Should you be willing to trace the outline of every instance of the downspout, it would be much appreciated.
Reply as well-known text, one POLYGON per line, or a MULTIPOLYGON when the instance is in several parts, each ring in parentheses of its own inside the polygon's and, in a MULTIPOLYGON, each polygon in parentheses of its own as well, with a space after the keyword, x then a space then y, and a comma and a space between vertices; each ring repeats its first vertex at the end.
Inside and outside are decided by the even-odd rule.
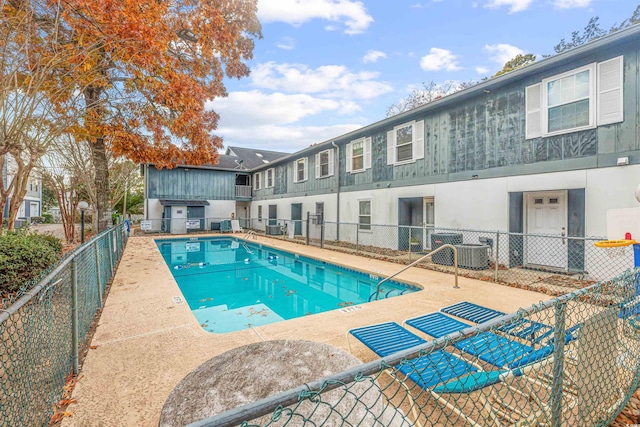
POLYGON ((148 220, 149 213, 147 212, 149 211, 148 204, 148 163, 144 163, 144 187, 145 207, 145 220, 148 220))
POLYGON ((336 229, 336 240, 339 241, 340 239, 339 233, 340 227, 340 183, 339 152, 340 152, 339 147, 333 140, 331 143, 336 150, 336 157, 337 161, 335 163, 336 173, 335 173, 337 180, 337 205, 336 220, 337 224, 336 229))

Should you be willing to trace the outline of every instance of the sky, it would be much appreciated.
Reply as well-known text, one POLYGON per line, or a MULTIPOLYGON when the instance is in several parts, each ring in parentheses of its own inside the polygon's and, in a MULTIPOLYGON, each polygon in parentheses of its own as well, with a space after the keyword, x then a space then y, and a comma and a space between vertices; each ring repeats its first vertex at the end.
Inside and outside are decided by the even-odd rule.
POLYGON ((256 41, 253 59, 248 62, 252 74, 240 80, 224 80, 229 96, 206 103, 222 116, 216 133, 224 138, 225 146, 237 146, 287 152, 293 152, 313 144, 323 142, 385 118, 387 108, 427 82, 467 81, 490 77, 503 67, 504 63, 519 53, 532 53, 538 56, 553 54, 553 48, 562 38, 571 39, 571 31, 582 30, 593 16, 599 16, 601 28, 606 29, 630 17, 638 4, 637 0, 340 0, 258 0, 258 16, 261 22, 263 38, 256 41))

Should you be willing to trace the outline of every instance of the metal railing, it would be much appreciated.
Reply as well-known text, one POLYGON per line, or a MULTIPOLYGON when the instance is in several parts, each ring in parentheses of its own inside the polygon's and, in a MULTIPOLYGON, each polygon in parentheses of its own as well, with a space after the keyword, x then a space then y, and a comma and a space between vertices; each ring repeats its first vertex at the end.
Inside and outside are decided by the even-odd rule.
MULTIPOLYGON (((408 426, 565 425, 609 425, 629 401, 640 380, 640 330, 634 317, 628 317, 624 310, 632 305, 632 312, 640 310, 636 296, 640 270, 627 272, 617 277, 478 325, 471 326, 389 355, 205 419, 194 418, 190 427, 227 426, 326 425, 408 426)), ((389 337, 396 345, 401 340, 389 337)), ((407 325, 405 331, 416 331, 407 325)))
POLYGON ((128 236, 125 225, 121 224, 102 233, 78 248, 52 271, 9 306, 0 310, 0 407, 0 426, 25 426, 46 425, 53 413, 51 407, 61 399, 67 375, 78 373, 79 349, 83 344, 97 310, 101 307, 105 289, 123 252, 128 236))
POLYGON ((446 249, 451 249, 453 252, 455 273, 455 281, 454 288, 459 288, 458 281, 458 250, 455 246, 448 244, 444 244, 433 251, 427 254, 415 261, 393 274, 385 278, 378 283, 375 295, 375 300, 378 300, 381 285, 385 282, 393 278, 424 260, 431 257, 436 254, 446 249))
POLYGON ((252 196, 252 188, 253 187, 249 186, 236 185, 235 188, 235 192, 236 198, 251 198, 252 196))

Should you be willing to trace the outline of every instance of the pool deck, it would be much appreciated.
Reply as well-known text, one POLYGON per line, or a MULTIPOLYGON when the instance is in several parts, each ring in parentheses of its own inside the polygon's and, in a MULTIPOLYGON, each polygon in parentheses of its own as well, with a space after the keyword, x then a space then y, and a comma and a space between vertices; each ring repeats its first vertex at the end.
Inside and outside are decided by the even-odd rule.
MULTIPOLYGON (((266 340, 286 339, 322 342, 347 350, 346 331, 351 328, 388 321, 401 322, 410 317, 425 314, 459 301, 469 301, 507 312, 549 299, 548 295, 477 280, 459 277, 460 289, 453 289, 454 276, 424 269, 412 268, 397 277, 402 280, 416 284, 427 290, 361 305, 347 310, 337 310, 226 334, 211 334, 202 329, 186 303, 174 303, 173 297, 182 295, 152 237, 144 236, 129 239, 108 297, 88 354, 81 369, 81 376, 72 395, 78 401, 67 408, 74 414, 63 421, 63 426, 157 426, 163 404, 172 390, 183 377, 204 362, 233 348, 266 340)), ((375 260, 280 240, 258 237, 257 242, 288 251, 367 271, 385 277, 394 273, 402 267, 397 264, 375 260)), ((375 360, 373 353, 357 342, 353 347, 354 355, 364 361, 375 360)))

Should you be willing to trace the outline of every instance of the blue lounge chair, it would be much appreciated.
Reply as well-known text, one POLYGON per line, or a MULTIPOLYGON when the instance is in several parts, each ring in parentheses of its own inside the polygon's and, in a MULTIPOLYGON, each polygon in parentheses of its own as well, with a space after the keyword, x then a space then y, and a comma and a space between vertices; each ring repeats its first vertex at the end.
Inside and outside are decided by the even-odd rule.
MULTIPOLYGON (((511 340, 503 336, 490 332, 482 332, 452 344, 457 348, 462 351, 499 368, 511 368, 515 362, 534 351, 533 347, 511 340)), ((436 312, 405 321, 407 324, 435 338, 440 338, 455 332, 471 327, 470 325, 450 317, 440 312, 436 312)))
MULTIPOLYGON (((443 308, 439 311, 479 324, 507 315, 506 313, 465 301, 466 302, 460 302, 443 308)), ((511 322, 498 328, 501 332, 536 343, 548 337, 552 330, 549 326, 542 323, 531 321, 527 319, 522 319, 519 321, 511 322)))
MULTIPOLYGON (((505 369, 515 369, 539 362, 552 354, 554 347, 554 340, 552 336, 542 346, 536 349, 532 347, 491 332, 479 332, 479 333, 463 340, 452 343, 455 347, 468 354, 497 367, 505 369)), ((408 320, 405 323, 426 334, 436 338, 440 338, 455 332, 471 327, 470 325, 450 317, 440 312, 436 312, 408 320)), ((565 345, 578 337, 579 324, 567 329, 565 335, 565 345)), ((551 335, 552 331, 547 334, 551 335)))
MULTIPOLYGON (((421 388, 432 394, 436 399, 462 417, 473 426, 481 426, 476 421, 471 419, 449 401, 441 397, 441 393, 456 394, 466 394, 502 382, 506 379, 523 375, 533 368, 534 362, 533 357, 527 366, 489 371, 482 370, 461 358, 443 350, 438 350, 431 353, 398 365, 394 368, 421 388)), ((352 335, 379 356, 383 357, 419 346, 428 342, 394 322, 388 322, 349 330, 346 336, 352 335)), ((418 416, 414 398, 409 387, 401 379, 400 383, 407 391, 409 397, 413 402, 412 409, 416 421, 418 416)), ((393 372, 389 374, 395 379, 398 379, 393 372)), ((482 404, 485 409, 490 410, 489 406, 482 404)))

